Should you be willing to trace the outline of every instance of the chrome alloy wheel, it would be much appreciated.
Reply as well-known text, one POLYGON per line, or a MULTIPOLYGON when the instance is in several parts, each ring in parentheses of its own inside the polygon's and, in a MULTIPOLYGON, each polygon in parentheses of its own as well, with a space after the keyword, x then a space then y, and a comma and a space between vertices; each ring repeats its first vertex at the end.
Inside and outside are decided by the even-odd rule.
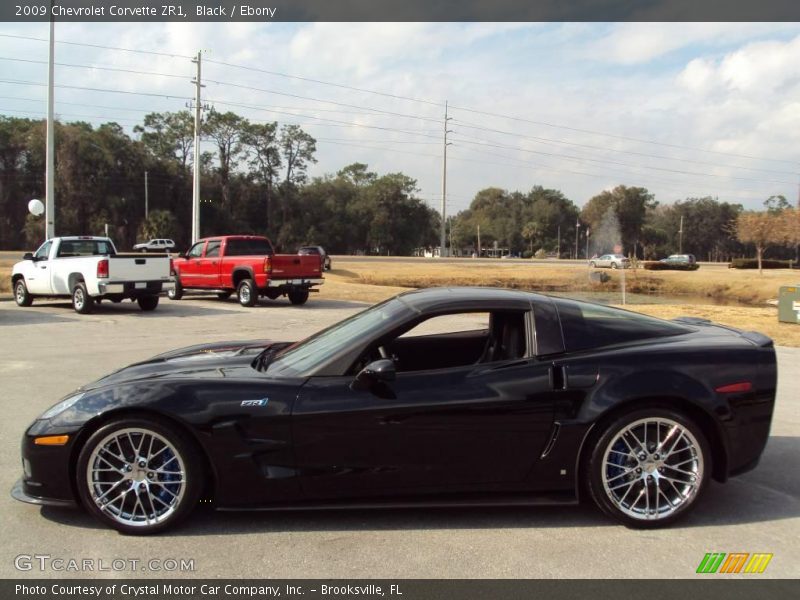
POLYGON ((251 300, 251 291, 248 285, 240 286, 238 294, 242 303, 245 304, 249 303, 251 300))
POLYGON ((154 431, 141 428, 127 428, 113 432, 104 438, 96 445, 89 458, 86 473, 86 481, 90 497, 101 511, 120 524, 136 527, 153 525, 167 520, 179 507, 186 488, 186 473, 184 461, 172 443, 154 431))
POLYGON ((73 294, 73 300, 75 308, 80 311, 83 308, 86 301, 83 289, 79 288, 76 288, 73 294))
POLYGON ((15 292, 16 300, 17 304, 21 305, 25 302, 26 296, 26 290, 24 282, 21 280, 17 282, 15 288, 15 292))
POLYGON ((640 520, 657 520, 670 516, 691 503, 698 492, 703 478, 704 459, 700 444, 693 434, 681 424, 668 418, 659 417, 642 419, 629 424, 614 437, 603 452, 602 482, 605 492, 616 508, 629 517, 640 520))

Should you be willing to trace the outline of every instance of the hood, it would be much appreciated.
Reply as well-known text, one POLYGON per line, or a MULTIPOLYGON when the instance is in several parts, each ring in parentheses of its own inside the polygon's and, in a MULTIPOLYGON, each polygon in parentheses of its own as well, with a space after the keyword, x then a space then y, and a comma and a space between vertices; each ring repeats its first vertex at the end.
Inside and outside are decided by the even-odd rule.
POLYGON ((221 342, 191 346, 161 354, 144 361, 130 365, 112 373, 82 388, 84 392, 102 387, 141 380, 165 377, 190 378, 221 378, 233 376, 251 376, 257 373, 251 366, 253 359, 261 352, 269 347, 286 347, 288 342, 274 342, 267 340, 250 340, 252 341, 221 342))

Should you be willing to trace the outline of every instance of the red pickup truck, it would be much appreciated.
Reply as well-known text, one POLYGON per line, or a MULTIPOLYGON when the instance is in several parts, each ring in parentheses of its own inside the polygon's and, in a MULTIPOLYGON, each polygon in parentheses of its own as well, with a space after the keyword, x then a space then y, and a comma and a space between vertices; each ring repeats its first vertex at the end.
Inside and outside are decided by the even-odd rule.
POLYGON ((287 294, 292 304, 301 305, 306 302, 313 287, 323 283, 319 256, 282 255, 275 254, 271 243, 267 238, 258 236, 236 235, 212 237, 199 240, 183 255, 174 259, 175 286, 168 294, 169 299, 179 300, 186 290, 215 290, 219 299, 228 299, 235 291, 242 306, 254 306, 261 295, 273 299, 287 294))

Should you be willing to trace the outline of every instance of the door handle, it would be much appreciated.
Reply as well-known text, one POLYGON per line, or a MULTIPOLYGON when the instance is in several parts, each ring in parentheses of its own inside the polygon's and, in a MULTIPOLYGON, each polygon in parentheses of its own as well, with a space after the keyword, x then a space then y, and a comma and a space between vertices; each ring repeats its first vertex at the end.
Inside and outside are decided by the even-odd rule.
POLYGON ((44 266, 40 266, 41 269, 47 269, 47 266, 43 265, 44 266))
POLYGON ((568 382, 567 379, 566 367, 554 364, 550 368, 549 372, 551 389, 556 391, 561 390, 566 390, 568 382))

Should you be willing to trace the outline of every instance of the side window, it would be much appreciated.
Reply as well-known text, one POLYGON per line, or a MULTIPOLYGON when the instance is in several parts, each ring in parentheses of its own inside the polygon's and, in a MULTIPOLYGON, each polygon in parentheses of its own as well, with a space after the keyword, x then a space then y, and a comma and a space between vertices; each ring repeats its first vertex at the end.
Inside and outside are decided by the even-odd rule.
POLYGON ((530 355, 527 342, 525 311, 493 311, 456 313, 432 317, 403 332, 377 349, 377 356, 387 355, 393 357, 398 372, 416 372, 448 368, 455 368, 479 364, 519 359, 530 355))
POLYGON ((204 241, 197 243, 191 248, 187 254, 189 257, 194 258, 201 256, 205 243, 204 241))
POLYGON ((594 304, 559 299, 556 303, 561 323, 566 351, 570 352, 645 339, 686 333, 691 330, 677 324, 632 312, 594 304))
POLYGON ((220 248, 221 242, 218 240, 208 242, 208 245, 206 249, 205 257, 218 257, 220 254, 220 248))
POLYGON ((47 241, 37 250, 34 256, 38 259, 46 259, 49 255, 50 250, 52 245, 52 241, 47 241))

